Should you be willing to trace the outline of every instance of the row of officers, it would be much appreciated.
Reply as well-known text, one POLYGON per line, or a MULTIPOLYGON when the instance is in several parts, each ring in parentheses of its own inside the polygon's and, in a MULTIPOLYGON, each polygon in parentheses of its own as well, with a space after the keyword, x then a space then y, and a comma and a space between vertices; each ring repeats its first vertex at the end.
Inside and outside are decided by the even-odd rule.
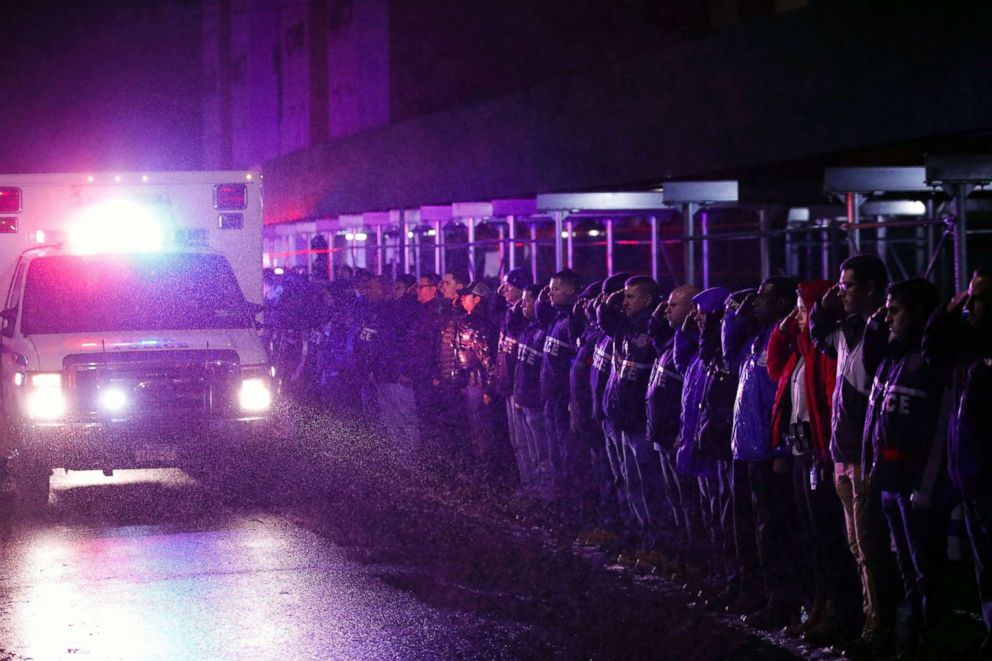
POLYGON ((875 256, 858 255, 843 262, 837 282, 772 277, 745 291, 679 285, 666 294, 651 277, 621 273, 583 287, 574 271, 556 272, 546 285, 532 283, 527 271, 512 269, 493 292, 487 282, 464 282, 454 273, 389 279, 359 274, 327 299, 330 307, 350 311, 326 322, 318 378, 331 392, 357 388, 368 413, 380 422, 399 460, 411 467, 456 471, 477 481, 515 488, 518 495, 558 509, 585 525, 580 540, 620 550, 620 560, 695 578, 709 607, 742 614, 755 626, 780 628, 814 646, 833 645, 846 654, 914 656, 941 643, 927 638, 948 610, 935 597, 947 559, 948 525, 953 509, 963 513, 986 630, 992 630, 992 444, 992 332, 990 271, 977 270, 967 290, 942 303, 932 283, 918 278, 890 283, 884 263, 875 256))

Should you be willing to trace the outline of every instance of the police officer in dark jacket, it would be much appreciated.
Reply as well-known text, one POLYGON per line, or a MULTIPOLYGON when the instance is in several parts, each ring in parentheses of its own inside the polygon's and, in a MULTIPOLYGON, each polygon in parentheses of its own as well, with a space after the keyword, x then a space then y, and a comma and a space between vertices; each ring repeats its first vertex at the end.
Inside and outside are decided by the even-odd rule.
POLYGON ((569 481, 577 471, 578 460, 571 434, 568 408, 569 400, 569 374, 576 352, 575 341, 580 334, 584 323, 584 318, 578 318, 573 311, 574 304, 579 293, 577 274, 568 268, 554 274, 538 300, 536 311, 538 318, 547 329, 541 375, 541 388, 545 403, 549 441, 553 454, 551 458, 559 485, 563 491, 570 491, 572 486, 569 481))
POLYGON ((536 317, 535 306, 541 290, 540 285, 528 285, 520 302, 521 313, 528 322, 518 339, 518 354, 514 375, 513 402, 521 422, 527 445, 530 468, 526 474, 521 475, 522 486, 526 492, 538 497, 550 497, 553 492, 552 473, 545 411, 540 379, 546 330, 536 317))
POLYGON ((655 534, 659 528, 664 491, 661 481, 660 467, 654 457, 646 435, 646 412, 645 399, 651 368, 657 353, 648 333, 648 321, 659 301, 660 295, 657 283, 648 276, 636 276, 627 280, 623 291, 612 294, 605 304, 611 308, 621 307, 623 322, 619 332, 614 333, 614 367, 604 395, 604 403, 607 415, 613 419, 621 436, 623 456, 623 476, 630 508, 642 532, 642 545, 647 549, 653 548, 655 534))
POLYGON ((377 402, 381 421, 393 445, 396 457, 403 466, 412 468, 419 456, 421 441, 414 387, 411 375, 414 368, 408 344, 411 334, 421 310, 415 292, 416 278, 408 274, 399 274, 393 289, 394 299, 381 302, 383 331, 379 340, 379 348, 383 358, 377 361, 373 372, 377 390, 377 402))
POLYGON ((503 282, 497 290, 497 295, 505 300, 505 309, 500 316, 500 321, 493 392, 496 399, 492 405, 497 408, 501 407, 506 410, 505 426, 521 483, 529 482, 532 469, 526 441, 526 432, 522 430, 522 421, 513 401, 514 374, 517 360, 519 336, 529 323, 523 314, 521 302, 524 288, 531 284, 530 274, 522 268, 515 268, 508 272, 503 282))
POLYGON ((983 268, 975 271, 967 290, 958 294, 945 306, 937 309, 926 328, 923 347, 926 359, 940 370, 951 387, 954 403, 947 431, 947 460, 950 479, 960 493, 966 527, 971 544, 981 606, 987 632, 981 651, 987 654, 992 652, 992 486, 988 477, 992 474, 992 387, 992 269, 983 268))
MULTIPOLYGON (((449 473, 457 436, 465 426, 464 416, 457 390, 449 381, 441 382, 442 337, 446 327, 452 326, 451 337, 453 337, 456 311, 450 300, 439 296, 440 276, 428 272, 419 278, 416 289, 419 312, 412 326, 405 359, 409 376, 412 382, 418 411, 423 456, 443 478, 449 473)), ((449 365, 454 364, 453 351, 450 338, 443 352, 449 365)))
POLYGON ((648 322, 648 332, 658 354, 652 366, 646 393, 646 435, 658 457, 668 506, 671 510, 673 525, 679 536, 679 560, 683 561, 695 544, 693 530, 698 513, 695 506, 697 490, 693 481, 675 471, 675 454, 679 425, 684 374, 676 365, 675 358, 676 344, 684 345, 694 342, 695 338, 688 337, 681 329, 691 311, 692 299, 701 290, 689 284, 674 288, 666 300, 657 306, 648 322))
POLYGON ((383 361, 387 360, 384 349, 387 312, 384 298, 390 284, 385 276, 375 276, 364 283, 356 306, 355 327, 353 341, 356 368, 362 395, 363 411, 372 418, 378 415, 376 379, 383 361))
POLYGON ((622 291, 629 274, 622 271, 604 280, 599 295, 594 303, 597 337, 593 351, 593 361, 590 371, 590 386, 592 393, 592 416, 603 433, 603 455, 610 470, 610 483, 604 486, 613 502, 608 511, 613 513, 613 520, 605 522, 608 527, 615 527, 628 522, 631 518, 625 490, 623 486, 622 461, 622 442, 613 418, 607 414, 604 405, 605 392, 613 370, 614 336, 623 323, 622 314, 605 305, 607 298, 618 291, 622 291))
POLYGON ((460 390, 464 409, 468 417, 468 446, 478 468, 503 474, 506 468, 500 461, 503 457, 502 448, 496 447, 496 440, 493 428, 492 407, 494 392, 496 329, 484 313, 486 298, 491 295, 490 288, 479 280, 457 291, 466 315, 460 319, 456 330, 454 352, 457 373, 454 379, 460 390))
MULTIPOLYGON (((576 342, 576 355, 570 371, 570 401, 569 406, 571 431, 576 443, 577 452, 588 454, 592 471, 588 481, 581 485, 584 489, 581 496, 583 508, 588 510, 587 521, 598 515, 598 523, 610 523, 607 519, 616 518, 606 514, 604 508, 615 507, 615 499, 612 495, 612 476, 606 455, 601 426, 593 418, 593 395, 591 380, 596 344, 603 331, 597 325, 595 304, 602 287, 602 281, 589 284, 579 296, 573 310, 574 315, 583 315, 587 324, 576 342)), ((586 543, 598 543, 606 541, 606 530, 596 527, 582 532, 578 541, 586 543)))
POLYGON ((935 455, 930 451, 941 442, 934 439, 941 407, 942 391, 936 370, 922 357, 921 342, 925 323, 937 305, 937 294, 934 285, 921 277, 890 284, 885 307, 869 320, 869 326, 880 323, 882 316, 891 333, 884 357, 876 372, 870 396, 864 434, 863 460, 875 490, 880 491, 883 509, 903 581, 904 594, 909 607, 907 647, 901 653, 916 655, 927 623, 938 563, 946 540, 946 520, 949 516, 948 482, 937 478, 944 473, 940 453, 935 455), (933 517, 928 512, 948 515, 933 517))

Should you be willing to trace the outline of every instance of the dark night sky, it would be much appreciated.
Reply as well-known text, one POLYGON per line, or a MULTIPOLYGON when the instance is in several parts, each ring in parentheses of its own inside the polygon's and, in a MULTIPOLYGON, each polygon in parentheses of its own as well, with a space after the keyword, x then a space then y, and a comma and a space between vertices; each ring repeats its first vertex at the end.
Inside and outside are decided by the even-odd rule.
POLYGON ((2 59, 0 119, 0 172, 195 169, 203 165, 200 142, 201 22, 197 0, 116 0, 74 1, 40 0, 6 4, 0 31, 0 55, 2 59))

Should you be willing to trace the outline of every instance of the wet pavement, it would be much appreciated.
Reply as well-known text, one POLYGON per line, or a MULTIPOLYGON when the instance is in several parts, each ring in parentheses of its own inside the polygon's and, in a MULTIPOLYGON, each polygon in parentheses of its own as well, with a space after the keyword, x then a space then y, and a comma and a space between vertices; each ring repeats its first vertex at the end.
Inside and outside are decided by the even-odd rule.
POLYGON ((550 527, 540 511, 522 510, 496 494, 419 474, 414 476, 395 466, 386 443, 359 418, 295 406, 283 411, 284 430, 276 436, 252 439, 207 475, 188 475, 180 470, 55 474, 50 505, 44 516, 22 517, 0 554, 0 659, 103 658, 415 659, 458 658, 788 658, 813 653, 693 606, 693 596, 669 581, 608 566, 596 552, 573 549, 570 531, 550 527))

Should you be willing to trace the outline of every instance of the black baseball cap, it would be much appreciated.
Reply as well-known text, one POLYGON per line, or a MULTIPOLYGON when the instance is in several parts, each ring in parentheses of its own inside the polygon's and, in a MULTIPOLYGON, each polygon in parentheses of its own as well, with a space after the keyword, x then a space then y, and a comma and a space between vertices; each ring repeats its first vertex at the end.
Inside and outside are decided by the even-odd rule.
POLYGON ((490 296, 491 291, 488 285, 481 281, 475 281, 463 288, 457 290, 457 294, 460 296, 469 294, 473 294, 482 297, 490 296))

